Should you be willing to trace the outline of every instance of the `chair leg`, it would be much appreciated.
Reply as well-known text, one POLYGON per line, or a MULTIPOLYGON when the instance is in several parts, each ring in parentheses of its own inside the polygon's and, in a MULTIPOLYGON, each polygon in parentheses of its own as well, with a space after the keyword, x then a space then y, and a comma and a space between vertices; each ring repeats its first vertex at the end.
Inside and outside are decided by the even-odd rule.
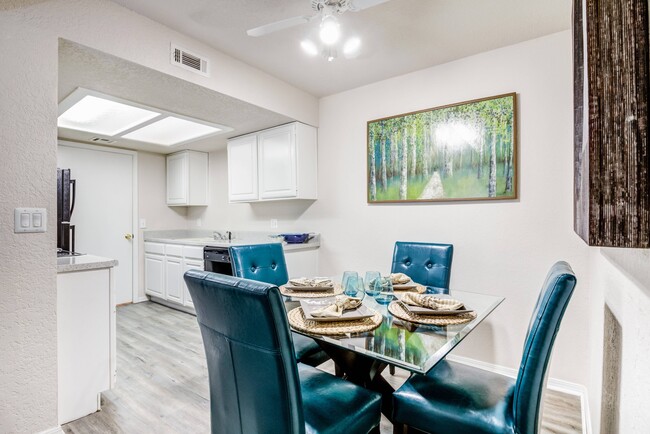
POLYGON ((381 434, 380 431, 380 426, 377 426, 371 430, 368 434, 381 434))
POLYGON ((408 434, 408 426, 397 422, 393 422, 393 434, 408 434))
POLYGON ((343 378, 344 374, 344 372, 341 367, 337 364, 335 362, 335 376, 341 378, 343 378))
POLYGON ((395 375, 395 366, 393 365, 389 365, 389 371, 390 375, 395 375))

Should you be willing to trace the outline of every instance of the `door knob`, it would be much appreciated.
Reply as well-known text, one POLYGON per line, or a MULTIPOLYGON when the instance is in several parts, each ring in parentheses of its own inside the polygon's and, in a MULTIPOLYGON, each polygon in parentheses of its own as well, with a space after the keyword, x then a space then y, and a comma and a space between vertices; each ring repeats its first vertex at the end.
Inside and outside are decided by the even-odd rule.
POLYGON ((130 240, 133 239, 134 235, 133 237, 133 234, 127 233, 128 234, 124 234, 126 235, 124 236, 126 240, 130 240))

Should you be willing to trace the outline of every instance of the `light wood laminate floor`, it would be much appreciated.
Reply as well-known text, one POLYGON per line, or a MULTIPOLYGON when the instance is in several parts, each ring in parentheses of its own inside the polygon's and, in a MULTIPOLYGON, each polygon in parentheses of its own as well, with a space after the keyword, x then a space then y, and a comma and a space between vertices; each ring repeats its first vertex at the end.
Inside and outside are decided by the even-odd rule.
MULTIPOLYGON (((209 394, 206 363, 200 334, 195 317, 151 302, 122 306, 117 309, 117 383, 114 389, 103 393, 101 411, 64 425, 64 433, 209 433, 209 394)), ((542 433, 582 433, 579 397, 550 391, 546 395, 542 433)), ((397 389, 406 379, 409 373, 399 369, 393 377, 386 371, 383 376, 397 389)), ((382 417, 381 433, 392 434, 392 425, 382 417)), ((333 373, 333 364, 329 362, 320 366, 325 370, 333 373)))

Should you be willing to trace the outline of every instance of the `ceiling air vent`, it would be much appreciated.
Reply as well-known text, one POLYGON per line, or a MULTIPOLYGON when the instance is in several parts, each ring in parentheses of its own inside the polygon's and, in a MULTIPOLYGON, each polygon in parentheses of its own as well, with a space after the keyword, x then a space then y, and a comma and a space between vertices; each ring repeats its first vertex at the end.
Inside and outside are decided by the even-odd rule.
POLYGON ((94 137, 90 139, 92 142, 102 144, 111 144, 116 143, 114 142, 116 141, 105 138, 99 137, 94 137))
POLYGON ((205 76, 209 76, 208 69, 208 60, 205 58, 194 53, 193 53, 173 44, 171 46, 171 62, 172 64, 195 72, 205 76))

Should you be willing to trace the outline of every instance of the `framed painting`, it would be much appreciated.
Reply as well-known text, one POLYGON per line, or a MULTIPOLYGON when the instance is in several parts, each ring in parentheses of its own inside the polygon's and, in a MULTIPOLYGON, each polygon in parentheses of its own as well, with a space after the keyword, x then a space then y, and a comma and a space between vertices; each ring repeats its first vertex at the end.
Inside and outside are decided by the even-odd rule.
POLYGON ((510 93, 369 121, 367 125, 367 181, 368 203, 414 202, 517 199, 517 142, 516 93, 510 93))

